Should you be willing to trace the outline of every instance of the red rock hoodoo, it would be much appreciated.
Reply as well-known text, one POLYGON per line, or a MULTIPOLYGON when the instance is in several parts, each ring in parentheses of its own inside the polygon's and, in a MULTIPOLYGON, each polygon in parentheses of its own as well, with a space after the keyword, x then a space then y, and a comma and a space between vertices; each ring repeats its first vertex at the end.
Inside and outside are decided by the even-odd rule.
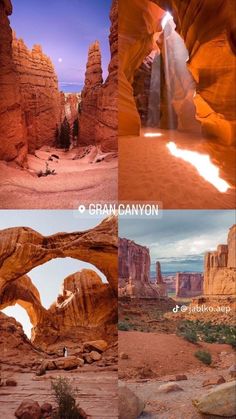
POLYGON ((151 263, 149 249, 143 246, 139 245, 132 241, 123 238, 119 240, 118 261, 119 259, 119 297, 125 296, 136 297, 138 298, 143 297, 157 298, 161 296, 166 296, 166 287, 162 279, 159 261, 156 265, 156 275, 155 282, 151 282, 150 277, 150 267, 151 263))
POLYGON ((14 160, 20 165, 24 163, 27 152, 27 143, 25 137, 25 129, 22 115, 21 104, 20 89, 17 72, 13 62, 12 39, 12 33, 8 17, 12 12, 12 6, 10 0, 0 0, 0 37, 1 41, 0 56, 0 130, 0 159, 8 161, 14 160))
POLYGON ((107 152, 117 150, 117 97, 118 79, 117 75, 118 69, 118 0, 113 0, 110 14, 111 24, 110 34, 109 41, 110 39, 111 60, 109 66, 109 73, 105 83, 103 83, 102 74, 100 45, 98 41, 92 44, 89 49, 87 67, 86 71, 84 88, 82 94, 81 114, 79 122, 80 124, 80 130, 79 143, 83 145, 94 144, 101 145, 102 151, 107 152))
POLYGON ((13 32, 13 41, 12 45, 13 53, 13 63, 18 75, 18 81, 20 90, 21 106, 23 119, 26 131, 26 138, 29 153, 33 153, 37 149, 44 145, 53 145, 55 142, 55 135, 56 127, 59 122, 60 108, 60 96, 58 88, 58 80, 51 60, 44 54, 40 45, 34 45, 31 52, 27 47, 22 39, 17 40, 13 32))

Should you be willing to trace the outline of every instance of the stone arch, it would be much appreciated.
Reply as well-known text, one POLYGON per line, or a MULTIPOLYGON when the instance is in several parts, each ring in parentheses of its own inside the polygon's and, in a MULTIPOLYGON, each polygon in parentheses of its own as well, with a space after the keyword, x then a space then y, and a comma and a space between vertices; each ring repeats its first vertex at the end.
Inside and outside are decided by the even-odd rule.
POLYGON ((24 308, 28 314, 33 327, 31 340, 40 347, 56 342, 62 337, 77 339, 89 334, 90 338, 105 338, 109 327, 114 335, 114 327, 117 321, 117 226, 117 217, 110 217, 94 228, 83 232, 69 233, 59 233, 46 237, 27 227, 3 229, 0 234, 0 310, 12 305, 18 304, 24 308), (42 306, 39 293, 26 273, 52 259, 69 257, 87 262, 95 266, 105 275, 108 282, 104 283, 98 274, 90 269, 84 269, 80 272, 75 272, 64 279, 64 291, 48 310, 42 306))
POLYGON ((26 227, 15 227, 0 231, 0 296, 8 284, 18 279, 29 272, 33 268, 57 257, 63 258, 70 257, 84 261, 96 266, 105 275, 110 286, 114 294, 117 294, 117 217, 111 217, 106 219, 96 227, 87 231, 70 233, 60 233, 49 236, 44 236, 30 228, 26 227))

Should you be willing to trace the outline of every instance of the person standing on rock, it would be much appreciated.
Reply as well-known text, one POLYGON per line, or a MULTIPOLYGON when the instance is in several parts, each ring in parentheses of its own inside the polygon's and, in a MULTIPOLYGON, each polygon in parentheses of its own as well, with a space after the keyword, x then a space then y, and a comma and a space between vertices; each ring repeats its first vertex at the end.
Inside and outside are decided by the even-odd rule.
POLYGON ((68 351, 67 347, 64 347, 63 350, 63 356, 66 357, 68 356, 68 351))

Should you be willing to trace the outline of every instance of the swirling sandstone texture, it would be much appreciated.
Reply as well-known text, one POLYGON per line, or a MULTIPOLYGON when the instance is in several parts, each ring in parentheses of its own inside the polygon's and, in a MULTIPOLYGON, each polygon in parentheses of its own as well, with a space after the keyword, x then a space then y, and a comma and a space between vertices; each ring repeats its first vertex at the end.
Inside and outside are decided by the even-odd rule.
POLYGON ((0 309, 19 303, 27 312, 33 326, 32 333, 32 340, 41 347, 55 342, 59 339, 84 337, 85 339, 100 338, 105 338, 110 329, 114 332, 115 328, 117 313, 117 220, 114 216, 105 220, 95 228, 79 233, 59 233, 49 237, 45 237, 29 228, 11 228, 0 231, 0 309), (86 270, 71 275, 65 279, 62 293, 54 304, 47 311, 41 304, 39 293, 26 274, 33 268, 57 257, 71 257, 88 262, 96 266, 106 275, 108 283, 103 283, 101 279, 94 271, 86 270))
POLYGON ((204 279, 204 295, 235 295, 236 283, 236 225, 234 225, 229 229, 228 240, 228 244, 223 244, 218 245, 217 250, 213 252, 208 252, 205 256, 204 279))
POLYGON ((117 150, 117 96, 118 82, 117 78, 118 66, 118 0, 113 0, 110 14, 111 26, 109 39, 110 43, 111 59, 108 70, 109 72, 108 77, 104 84, 102 78, 101 55, 100 46, 98 41, 92 44, 89 49, 87 67, 85 77, 85 83, 82 95, 82 109, 79 121, 80 128, 79 143, 82 145, 94 144, 101 145, 102 151, 107 152, 117 150))
POLYGON ((119 240, 118 263, 119 269, 119 296, 129 296, 138 298, 143 297, 157 298, 166 295, 166 287, 162 279, 159 261, 156 265, 156 276, 154 284, 150 281, 150 263, 151 265, 149 249, 143 246, 139 245, 132 241, 123 238, 119 240))
POLYGON ((218 0, 214 1, 200 0, 159 0, 145 1, 141 3, 136 0, 129 1, 129 8, 124 0, 120 0, 120 11, 119 17, 120 31, 119 44, 120 48, 119 101, 119 111, 120 135, 126 135, 131 134, 135 135, 139 133, 139 119, 134 105, 133 94, 131 85, 133 80, 134 71, 138 68, 145 57, 151 52, 153 37, 156 31, 161 31, 160 21, 163 16, 160 12, 167 10, 173 15, 176 25, 176 31, 180 34, 184 41, 189 54, 188 67, 193 76, 196 83, 196 95, 194 100, 196 108, 196 119, 201 122, 202 132, 205 136, 214 138, 226 144, 234 143, 236 126, 235 117, 235 97, 232 87, 235 82, 235 73, 236 63, 235 59, 236 41, 234 33, 235 27, 233 5, 232 0, 218 0), (157 9, 150 10, 151 3, 157 9), (125 114, 129 115, 126 121, 125 114))

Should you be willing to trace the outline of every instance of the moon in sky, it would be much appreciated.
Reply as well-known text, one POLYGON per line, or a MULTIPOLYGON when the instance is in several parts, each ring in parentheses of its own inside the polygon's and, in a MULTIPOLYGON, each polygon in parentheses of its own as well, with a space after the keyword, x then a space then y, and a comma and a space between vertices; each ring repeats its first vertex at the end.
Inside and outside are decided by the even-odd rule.
POLYGON ((58 58, 58 62, 61 63, 63 61, 62 58, 58 58))

